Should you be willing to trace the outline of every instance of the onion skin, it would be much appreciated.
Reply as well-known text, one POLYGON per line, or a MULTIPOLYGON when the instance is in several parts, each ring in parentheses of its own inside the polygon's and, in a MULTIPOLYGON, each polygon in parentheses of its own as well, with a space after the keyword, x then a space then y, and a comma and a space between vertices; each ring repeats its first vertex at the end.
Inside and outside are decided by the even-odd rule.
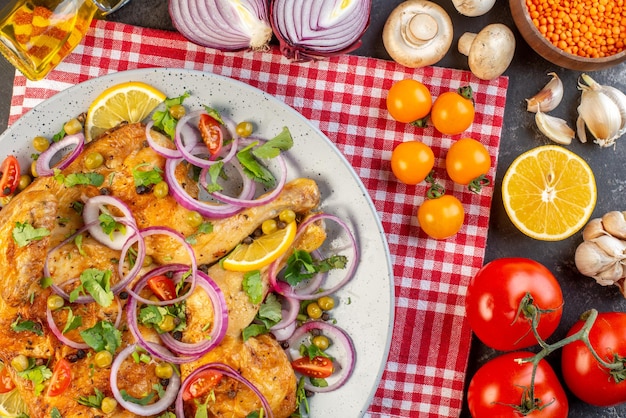
POLYGON ((362 43, 360 39, 368 27, 370 22, 371 0, 353 0, 345 11, 334 16, 332 15, 344 1, 340 0, 272 0, 270 4, 270 21, 274 34, 279 41, 281 53, 286 57, 295 61, 307 61, 345 54, 353 51, 360 47, 362 43))

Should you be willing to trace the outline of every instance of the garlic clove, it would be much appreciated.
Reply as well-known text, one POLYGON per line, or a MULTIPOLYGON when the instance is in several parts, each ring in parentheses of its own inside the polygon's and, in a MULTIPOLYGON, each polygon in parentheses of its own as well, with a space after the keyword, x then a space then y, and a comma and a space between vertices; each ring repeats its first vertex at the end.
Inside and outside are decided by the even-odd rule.
POLYGON ((612 86, 604 85, 601 91, 608 96, 617 106, 620 112, 621 122, 619 130, 616 137, 619 137, 626 133, 626 94, 616 88, 612 86))
POLYGON ((586 276, 593 277, 606 269, 612 264, 619 261, 605 253, 598 245, 590 241, 583 241, 577 248, 575 254, 575 264, 580 273, 586 276))
POLYGON ((624 258, 624 252, 626 249, 626 243, 623 241, 610 235, 603 235, 592 240, 593 244, 594 243, 609 256, 620 260, 624 258))
POLYGON ((582 232, 582 236, 584 241, 589 241, 593 239, 607 234, 605 230, 603 225, 602 218, 595 218, 590 220, 584 228, 582 232))
POLYGON ((586 128, 584 119, 580 116, 578 116, 576 123, 576 129, 577 135, 581 143, 586 143, 587 141, 586 128))
POLYGON ((623 270, 621 262, 615 262, 604 270, 593 276, 597 283, 604 286, 612 285, 623 277, 623 270))
POLYGON ((561 102, 563 95, 563 85, 561 80, 556 73, 552 72, 548 74, 553 77, 537 94, 527 100, 527 111, 536 113, 537 111, 548 112, 555 109, 561 102))
POLYGON ((618 211, 609 211, 601 218, 603 227, 606 232, 617 238, 626 240, 626 213, 618 211))
POLYGON ((576 134, 567 124, 565 120, 546 114, 540 111, 537 111, 535 117, 535 121, 540 131, 548 138, 557 143, 564 145, 569 145, 576 134))

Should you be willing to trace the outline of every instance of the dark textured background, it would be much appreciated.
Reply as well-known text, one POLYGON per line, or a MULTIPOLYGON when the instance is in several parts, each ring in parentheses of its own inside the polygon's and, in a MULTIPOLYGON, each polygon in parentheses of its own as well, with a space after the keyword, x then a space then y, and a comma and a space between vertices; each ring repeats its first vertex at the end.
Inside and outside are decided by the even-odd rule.
MULTIPOLYGON (((513 159, 526 150, 550 142, 535 128, 533 115, 525 111, 525 99, 539 91, 549 79, 547 72, 555 71, 563 81, 565 88, 564 102, 551 114, 565 119, 574 127, 579 96, 576 85, 580 72, 561 69, 544 60, 531 50, 515 29, 507 3, 502 0, 486 15, 474 18, 462 17, 453 8, 450 0, 438 2, 449 12, 454 24, 454 45, 438 66, 467 69, 467 59, 456 51, 456 42, 464 31, 476 32, 489 23, 501 22, 515 30, 517 45, 514 61, 504 75, 510 78, 500 152, 487 248, 486 261, 502 257, 528 257, 543 263, 555 274, 563 288, 565 303, 562 324, 549 342, 562 338, 581 313, 593 307, 601 311, 626 311, 626 301, 615 287, 605 288, 595 284, 593 280, 580 275, 574 266, 574 251, 582 239, 579 233, 562 242, 540 242, 524 236, 512 225, 504 211, 501 199, 501 178, 513 159)), ((626 152, 626 139, 621 139, 615 148, 602 149, 590 143, 582 144, 575 140, 569 148, 587 160, 596 174, 599 198, 593 217, 598 217, 610 210, 626 210, 626 173, 623 169, 626 152)), ((167 10, 167 0, 132 0, 129 4, 107 19, 136 25, 169 30, 173 29, 167 10)), ((355 54, 385 59, 390 59, 382 44, 382 29, 388 15, 402 0, 373 0, 370 26, 363 38, 363 46, 355 54)), ((11 97, 13 74, 12 67, 4 60, 0 58, 0 132, 6 128, 11 97)), ((598 408, 587 405, 570 396, 570 417, 626 417, 626 405, 609 408, 598 408)), ((598 82, 610 84, 626 92, 626 63, 610 69, 591 73, 598 82)), ((474 341, 468 371, 468 381, 479 366, 497 353, 474 341)), ((560 352, 555 352, 547 359, 559 372, 560 352)), ((465 410, 461 416, 470 416, 465 410)), ((8 1, 1 0, 0 6, 8 1)))

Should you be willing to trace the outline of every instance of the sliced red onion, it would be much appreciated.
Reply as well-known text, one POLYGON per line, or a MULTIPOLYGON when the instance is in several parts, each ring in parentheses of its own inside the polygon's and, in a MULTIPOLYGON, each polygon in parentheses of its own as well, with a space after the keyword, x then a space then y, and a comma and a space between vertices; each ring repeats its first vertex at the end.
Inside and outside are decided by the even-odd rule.
POLYGON ((184 159, 167 159, 165 165, 165 179, 169 187, 170 193, 179 204, 186 209, 196 211, 203 216, 215 219, 220 219, 229 217, 237 213, 242 210, 241 206, 222 204, 218 204, 201 201, 190 196, 176 178, 175 172, 177 165, 181 163, 184 159))
POLYGON ((155 121, 151 120, 146 124, 146 138, 148 143, 153 150, 158 154, 166 158, 181 158, 182 156, 179 150, 165 147, 161 145, 153 138, 152 133, 152 127, 155 121))
MULTIPOLYGON (((180 388, 181 382, 179 373, 175 372, 170 379, 164 394, 157 402, 146 405, 142 405, 126 400, 122 395, 118 383, 118 375, 120 371, 121 364, 140 347, 136 344, 130 344, 115 357, 111 367, 110 380, 111 388, 113 395, 121 407, 132 413, 141 416, 155 416, 166 410, 176 399, 180 388)), ((155 348, 156 351, 164 352, 167 351, 164 347, 155 348)))
POLYGON ((360 38, 368 27, 370 20, 371 0, 272 0, 270 6, 270 20, 274 33, 279 40, 281 53, 288 58, 299 61, 321 58, 348 53, 358 48, 361 44, 360 38))
POLYGON ((73 135, 67 135, 58 142, 53 142, 48 149, 40 154, 36 162, 36 171, 39 176, 50 176, 54 174, 54 170, 52 166, 51 166, 53 158, 62 150, 67 147, 73 146, 74 147, 71 152, 64 157, 54 168, 61 170, 67 167, 83 150, 85 141, 84 134, 81 132, 73 135))
MULTIPOLYGON (((245 202, 253 199, 256 192, 256 183, 248 176, 243 172, 243 168, 237 159, 233 159, 231 163, 238 173, 242 182, 240 193, 238 197, 231 197, 218 192, 210 193, 214 198, 228 204, 242 206, 246 205, 238 205, 238 202, 245 202)), ((207 181, 207 177, 209 174, 207 168, 203 168, 200 173, 199 178, 199 183, 202 188, 206 190, 208 189, 209 185, 207 181)))
POLYGON ((329 392, 337 389, 343 385, 349 378, 353 372, 356 360, 356 353, 353 342, 347 333, 340 328, 327 322, 321 321, 311 321, 304 323, 301 327, 297 328, 291 337, 288 341, 289 347, 287 353, 291 360, 295 360, 296 356, 300 358, 299 348, 302 343, 310 343, 308 334, 313 330, 318 330, 331 340, 332 345, 337 353, 333 353, 334 364, 338 365, 333 376, 327 378, 328 386, 324 387, 318 387, 314 386, 306 379, 304 385, 305 389, 315 392, 329 392))
POLYGON ((76 342, 66 337, 62 332, 57 326, 52 315, 52 312, 48 306, 46 310, 46 314, 47 322, 48 326, 56 338, 62 343, 70 347, 77 349, 88 349, 89 345, 85 343, 76 342))
POLYGON ((272 36, 272 31, 268 18, 267 2, 263 0, 240 0, 236 2, 229 0, 170 0, 169 11, 173 23, 177 30, 192 42, 205 46, 225 51, 230 51, 250 48, 254 50, 265 50, 272 36))
POLYGON ((319 220, 329 220, 337 223, 345 232, 349 240, 351 254, 348 257, 348 266, 342 279, 335 284, 323 290, 318 292, 319 288, 315 288, 308 286, 296 290, 287 283, 278 279, 279 268, 283 257, 280 257, 271 264, 268 272, 270 283, 275 291, 286 297, 301 300, 308 300, 320 298, 334 293, 350 281, 353 276, 359 261, 359 253, 357 243, 355 238, 347 224, 342 220, 336 216, 323 213, 319 213, 308 218, 300 224, 296 236, 295 241, 297 241, 308 225, 319 220))
POLYGON ((115 197, 104 195, 98 195, 87 200, 83 208, 83 217, 85 224, 90 224, 89 232, 94 239, 114 250, 121 250, 128 239, 136 233, 136 228, 132 228, 135 224, 135 220, 133 215, 126 203, 115 197), (113 216, 116 221, 132 227, 126 229, 124 233, 118 231, 114 231, 111 236, 103 231, 100 225, 99 218, 101 212, 112 214, 104 206, 112 206, 122 212, 123 217, 113 216))
POLYGON ((269 418, 273 418, 274 416, 273 412, 267 400, 257 387, 233 368, 223 363, 208 363, 194 370, 184 381, 180 391, 176 400, 175 409, 177 417, 184 417, 184 407, 183 394, 188 386, 192 383, 196 375, 205 371, 206 370, 214 370, 220 372, 225 376, 233 379, 247 386, 260 400, 265 414, 263 415, 269 418))
POLYGON ((271 328, 272 332, 285 328, 294 323, 296 319, 299 312, 300 306, 300 301, 294 298, 282 297, 283 301, 283 308, 286 304, 286 309, 282 309, 282 316, 281 320, 271 328))

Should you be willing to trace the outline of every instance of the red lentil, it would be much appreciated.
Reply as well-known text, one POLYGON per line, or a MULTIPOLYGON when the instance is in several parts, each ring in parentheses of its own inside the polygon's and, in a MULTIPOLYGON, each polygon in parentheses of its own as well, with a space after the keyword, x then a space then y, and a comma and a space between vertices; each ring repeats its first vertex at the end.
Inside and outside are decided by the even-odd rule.
POLYGON ((526 0, 526 4, 533 23, 544 37, 557 47, 566 52, 583 57, 592 58, 605 57, 617 54, 626 48, 626 13, 625 0, 526 0))

